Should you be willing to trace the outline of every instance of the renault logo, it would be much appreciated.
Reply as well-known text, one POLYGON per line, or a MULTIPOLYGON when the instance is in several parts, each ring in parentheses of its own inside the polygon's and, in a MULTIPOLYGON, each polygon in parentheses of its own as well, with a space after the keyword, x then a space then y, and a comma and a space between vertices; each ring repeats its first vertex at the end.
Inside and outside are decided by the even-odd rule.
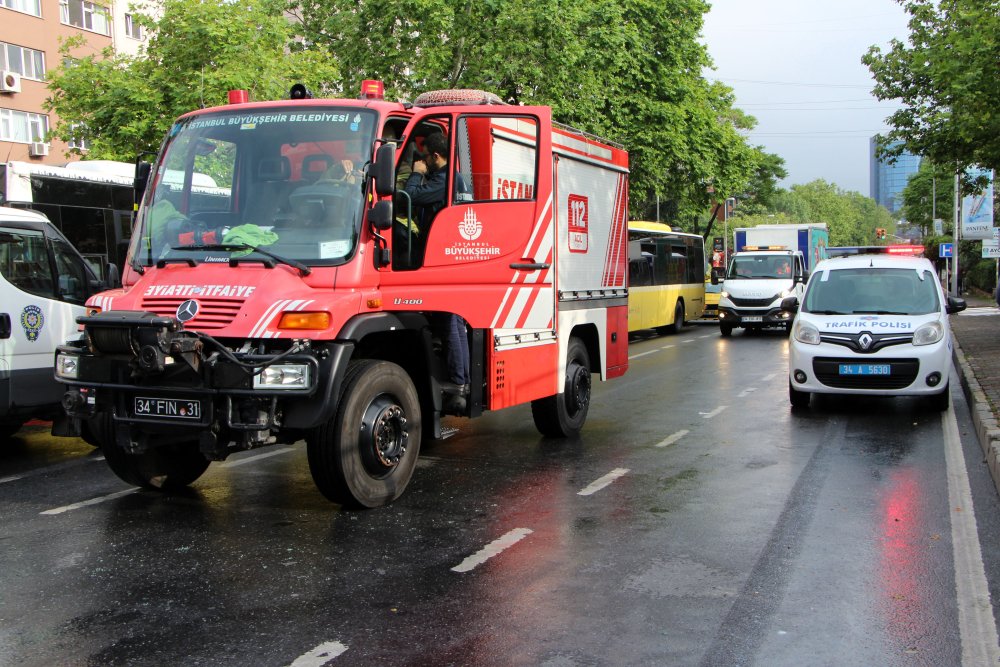
POLYGON ((186 300, 178 306, 176 313, 176 318, 182 322, 188 322, 196 316, 199 310, 199 305, 197 301, 192 299, 193 300, 186 300))
POLYGON ((871 345, 873 341, 872 335, 866 332, 862 333, 858 340, 859 345, 862 350, 868 350, 871 345))

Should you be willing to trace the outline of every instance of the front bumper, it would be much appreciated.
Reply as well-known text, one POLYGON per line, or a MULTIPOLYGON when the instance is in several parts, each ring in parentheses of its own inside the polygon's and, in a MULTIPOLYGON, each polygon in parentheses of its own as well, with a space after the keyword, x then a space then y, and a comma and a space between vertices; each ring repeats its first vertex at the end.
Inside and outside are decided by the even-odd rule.
POLYGON ((741 327, 764 327, 785 326, 791 323, 794 315, 786 311, 782 311, 778 306, 766 309, 759 309, 737 308, 720 304, 718 308, 718 318, 720 323, 736 328, 741 327))
POLYGON ((943 340, 936 344, 924 346, 903 345, 890 347, 873 354, 850 354, 842 346, 823 343, 816 345, 803 344, 793 340, 789 352, 789 378, 792 387, 799 391, 813 393, 895 396, 916 396, 939 394, 947 384, 951 365, 950 342, 943 340), (840 366, 847 365, 877 367, 879 374, 842 374, 840 366))

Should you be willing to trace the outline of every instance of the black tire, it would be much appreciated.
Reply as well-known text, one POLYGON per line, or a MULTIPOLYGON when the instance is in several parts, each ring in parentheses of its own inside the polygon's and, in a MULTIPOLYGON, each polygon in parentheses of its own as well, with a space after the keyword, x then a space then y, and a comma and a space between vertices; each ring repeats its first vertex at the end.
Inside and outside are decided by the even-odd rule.
POLYGON ((567 352, 566 373, 563 392, 532 402, 532 416, 537 429, 544 435, 550 437, 571 437, 577 435, 585 423, 591 398, 591 371, 589 357, 585 344, 578 338, 574 337, 569 340, 567 352))
POLYGON ((929 397, 928 400, 930 407, 933 411, 941 412, 948 411, 950 395, 949 385, 947 383, 942 391, 929 397))
POLYGON ((722 337, 727 337, 731 336, 734 326, 727 324, 720 324, 720 333, 722 337))
POLYGON ((170 491, 182 489, 197 480, 208 468, 209 462, 202 454, 196 441, 173 444, 150 448, 143 452, 136 454, 128 452, 117 445, 114 436, 114 428, 109 416, 103 414, 98 417, 100 426, 93 431, 101 439, 100 446, 109 467, 122 480, 128 484, 154 490, 170 491))
POLYGON ((17 434, 22 427, 24 423, 23 421, 10 421, 6 422, 0 423, 0 440, 5 441, 17 434))
POLYGON ((803 409, 809 406, 811 395, 810 393, 797 390, 792 386, 791 382, 789 382, 789 397, 792 408, 803 409))
POLYGON ((102 442, 106 437, 102 435, 101 426, 101 420, 97 418, 93 418, 88 420, 83 421, 81 427, 81 439, 88 444, 96 448, 100 448, 102 442))
POLYGON ((355 508, 372 508, 390 503, 403 493, 412 475, 419 454, 422 432, 420 404, 413 382, 404 369, 393 363, 377 360, 362 360, 351 363, 344 380, 336 414, 330 421, 316 429, 307 438, 307 450, 310 469, 315 483, 322 494, 331 501, 355 508))
POLYGON ((671 333, 678 334, 682 332, 684 328, 684 323, 685 311, 683 303, 679 300, 675 303, 674 316, 674 321, 668 328, 671 333))

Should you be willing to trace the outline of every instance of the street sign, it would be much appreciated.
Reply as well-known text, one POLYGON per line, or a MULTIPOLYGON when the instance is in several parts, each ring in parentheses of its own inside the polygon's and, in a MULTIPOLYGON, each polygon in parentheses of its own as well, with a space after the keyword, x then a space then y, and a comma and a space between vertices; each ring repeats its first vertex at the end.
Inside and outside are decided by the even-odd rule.
POLYGON ((935 218, 933 221, 933 230, 935 235, 943 235, 943 220, 939 218, 935 218))
POLYGON ((953 243, 941 243, 939 251, 939 257, 944 258, 949 258, 953 257, 953 243))
POLYGON ((995 244, 1000 243, 1000 227, 993 227, 992 230, 992 239, 995 244))
POLYGON ((1000 259, 1000 244, 994 241, 983 240, 982 249, 982 258, 989 258, 1000 259))

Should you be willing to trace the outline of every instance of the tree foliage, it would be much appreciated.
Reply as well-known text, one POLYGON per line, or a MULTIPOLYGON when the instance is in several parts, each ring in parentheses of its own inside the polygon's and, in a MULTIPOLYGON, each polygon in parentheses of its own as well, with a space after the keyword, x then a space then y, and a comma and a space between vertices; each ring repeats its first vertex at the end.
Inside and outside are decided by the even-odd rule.
MULTIPOLYGON (((229 89, 248 89, 253 100, 286 97, 290 81, 303 81, 317 86, 337 75, 334 61, 315 51, 289 52, 287 47, 295 37, 293 27, 283 15, 284 4, 277 0, 234 0, 219 3, 196 0, 167 0, 163 5, 163 16, 157 21, 148 15, 136 15, 136 22, 151 35, 143 55, 132 57, 107 51, 69 60, 70 64, 51 72, 49 108, 61 119, 53 134, 66 141, 82 133, 72 126, 82 124, 90 144, 88 158, 132 161, 139 152, 156 150, 176 116, 193 109, 225 103, 229 89)), ((62 45, 63 56, 68 58, 79 46, 79 41, 69 40, 62 45)))
POLYGON ((885 156, 897 156, 905 149, 941 165, 956 165, 954 170, 976 165, 989 169, 1000 167, 1000 96, 1000 79, 997 75, 997 55, 1000 50, 1000 2, 996 0, 898 0, 909 14, 909 44, 894 39, 886 53, 874 45, 862 59, 877 81, 873 93, 878 99, 900 99, 905 106, 888 117, 893 128, 882 138, 885 156), (887 144, 895 141, 905 142, 890 149, 887 144))
POLYGON ((933 220, 935 216, 942 219, 949 229, 953 221, 954 198, 954 170, 934 166, 927 160, 922 160, 917 172, 910 177, 906 186, 902 192, 903 210, 903 217, 909 222, 920 226, 924 236, 929 236, 933 228, 933 220))

